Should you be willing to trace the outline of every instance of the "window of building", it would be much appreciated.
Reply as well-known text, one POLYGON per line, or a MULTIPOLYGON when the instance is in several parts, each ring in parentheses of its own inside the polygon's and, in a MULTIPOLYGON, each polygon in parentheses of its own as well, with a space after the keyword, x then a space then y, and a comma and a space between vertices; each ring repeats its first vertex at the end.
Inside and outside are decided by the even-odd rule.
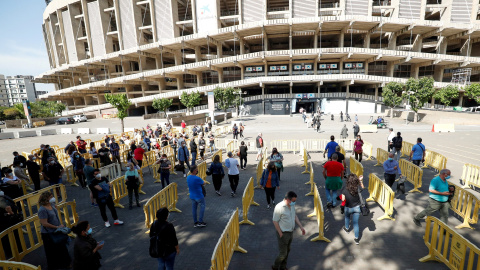
POLYGON ((382 76, 386 76, 387 64, 387 62, 385 61, 374 61, 376 62, 369 63, 368 66, 368 75, 382 76))
POLYGON ((339 74, 339 63, 320 63, 318 66, 318 74, 339 74))
POLYGON ((424 66, 419 68, 419 77, 432 76, 434 75, 434 66, 432 65, 428 65, 430 66, 424 66))
POLYGON ((394 75, 392 76, 399 78, 409 78, 411 74, 410 72, 411 70, 411 66, 409 65, 395 65, 394 68, 394 75))
POLYGON ((363 74, 365 73, 364 64, 363 62, 346 62, 348 63, 344 63, 344 67, 343 72, 345 74, 363 74))

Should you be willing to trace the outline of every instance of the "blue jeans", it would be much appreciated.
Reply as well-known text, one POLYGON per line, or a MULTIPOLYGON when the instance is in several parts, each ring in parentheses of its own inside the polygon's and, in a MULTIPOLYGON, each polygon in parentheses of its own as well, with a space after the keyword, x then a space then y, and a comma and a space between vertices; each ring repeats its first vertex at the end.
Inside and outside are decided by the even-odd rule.
POLYGON ((162 189, 169 185, 170 184, 169 180, 170 172, 163 172, 162 171, 161 176, 162 189))
POLYGON ((361 213, 360 206, 358 206, 351 208, 345 207, 345 228, 349 229, 350 219, 350 215, 352 215, 352 220, 354 231, 355 238, 359 239, 359 226, 358 222, 360 214, 361 213))
POLYGON ((158 270, 172 270, 174 269, 174 265, 176 254, 176 252, 172 252, 172 253, 162 258, 157 258, 158 260, 158 270))
POLYGON ((197 152, 191 152, 192 157, 192 161, 191 166, 195 165, 196 158, 197 156, 197 152))
POLYGON ((329 202, 333 204, 334 207, 336 204, 337 190, 331 190, 326 188, 326 193, 327 203, 329 203, 329 202))
POLYGON ((203 222, 204 213, 205 209, 205 199, 203 198, 201 199, 191 199, 192 201, 192 212, 193 218, 195 223, 199 222, 203 222), (200 206, 200 212, 199 219, 197 219, 197 209, 199 204, 200 206))

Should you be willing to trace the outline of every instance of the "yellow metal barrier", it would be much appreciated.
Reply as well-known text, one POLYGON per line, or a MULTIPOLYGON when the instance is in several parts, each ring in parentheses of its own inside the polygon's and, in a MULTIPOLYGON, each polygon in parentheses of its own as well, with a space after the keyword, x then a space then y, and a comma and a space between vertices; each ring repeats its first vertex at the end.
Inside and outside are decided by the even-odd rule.
POLYGON ((310 192, 305 196, 309 196, 314 195, 315 184, 314 179, 314 172, 312 164, 310 163, 311 170, 310 171, 310 178, 309 182, 305 183, 308 184, 310 184, 310 192))
POLYGON ((362 148, 363 151, 363 155, 367 156, 367 159, 365 160, 372 160, 373 154, 373 145, 371 143, 365 142, 364 143, 364 144, 362 148))
POLYGON ((302 167, 305 167, 305 171, 302 172, 302 174, 306 174, 310 173, 310 172, 308 168, 308 154, 306 149, 304 149, 303 152, 303 163, 302 167))
POLYGON ((242 204, 243 212, 242 210, 243 220, 238 224, 244 224, 255 225, 252 221, 248 220, 248 212, 251 205, 259 206, 259 204, 254 201, 254 188, 253 181, 254 181, 253 177, 251 177, 245 188, 242 198, 242 204))
POLYGON ((380 148, 377 148, 377 156, 376 154, 377 163, 376 165, 373 166, 382 166, 384 162, 388 159, 388 152, 380 148))
POLYGON ((207 168, 207 164, 206 161, 204 161, 197 165, 198 172, 197 176, 203 179, 206 184, 210 184, 211 183, 206 180, 207 178, 206 172, 207 168))
POLYGON ((363 166, 362 164, 352 157, 350 157, 350 165, 349 163, 350 169, 350 173, 356 174, 358 176, 363 175, 364 171, 363 166))
POLYGON ((468 228, 473 229, 469 224, 477 224, 478 220, 479 209, 480 203, 476 197, 476 196, 462 188, 450 182, 449 181, 449 185, 454 185, 456 188, 455 193, 451 201, 451 209, 457 214, 463 218, 463 223, 455 227, 456 229, 464 228, 468 228))
POLYGON ((56 184, 58 185, 53 185, 17 198, 13 200, 18 206, 19 204, 23 215, 23 218, 26 219, 36 214, 40 206, 38 203, 38 199, 43 192, 49 191, 53 196, 56 200, 57 204, 65 203, 67 199, 67 195, 65 187, 63 184, 56 184), (57 189, 60 189, 60 194, 57 193, 57 189))
POLYGON ((464 189, 468 189, 472 186, 474 186, 480 188, 480 166, 478 166, 470 164, 464 164, 462 174, 461 180, 462 180, 464 185, 463 187, 464 189))
POLYGON ((94 168, 99 169, 100 167, 101 161, 100 163, 100 158, 91 158, 91 159, 93 163, 94 168))
POLYGON ((0 262, 0 268, 6 270, 41 270, 41 266, 39 266, 37 267, 26 263, 20 262, 1 261, 0 262))
POLYGON ((381 217, 376 220, 381 220, 385 219, 396 220, 392 217, 393 213, 393 207, 394 193, 390 187, 385 183, 377 176, 372 173, 369 176, 369 184, 368 188, 370 196, 366 201, 370 202, 371 201, 375 201, 385 210, 385 214, 381 217))
POLYGON ((57 206, 59 217, 61 224, 65 226, 70 228, 75 225, 79 222, 79 218, 78 214, 76 210, 76 203, 74 199, 73 201, 67 202, 57 205, 57 206))
POLYGON ((172 174, 176 174, 174 175, 178 174, 176 173, 174 168, 175 166, 175 157, 172 155, 166 157, 169 159, 169 160, 171 164, 171 165, 170 173, 172 174))
POLYGON ((211 260, 211 270, 227 270, 234 252, 237 251, 243 253, 247 253, 247 251, 239 246, 239 218, 238 207, 232 215, 214 249, 211 260))
POLYGON ((121 203, 120 205, 120 200, 128 195, 128 192, 127 187, 124 180, 125 176, 119 176, 119 177, 112 181, 110 181, 111 185, 111 192, 113 199, 115 207, 120 208, 124 208, 124 207, 121 203))
POLYGON ((429 250, 429 254, 418 261, 423 262, 432 261, 432 260, 444 263, 449 269, 478 269, 477 262, 480 255, 480 249, 472 243, 456 232, 450 227, 438 219, 432 216, 428 216, 426 220, 426 225, 424 237, 425 244, 429 250))
POLYGON ((319 194, 318 189, 315 183, 312 184, 312 185, 314 192, 314 210, 310 215, 309 213, 308 217, 312 217, 315 216, 317 220, 318 228, 318 236, 310 240, 313 241, 319 241, 321 240, 327 242, 332 242, 324 236, 324 210, 320 195, 319 194))
POLYGON ((346 153, 346 152, 343 146, 339 145, 340 147, 340 153, 344 155, 345 157, 346 153))
POLYGON ((418 189, 422 187, 423 170, 418 166, 417 166, 411 162, 410 162, 405 159, 400 159, 399 164, 403 176, 405 176, 408 181, 414 185, 414 189, 409 191, 410 192, 417 192, 421 193, 423 192, 418 189))
POLYGON ((223 156, 222 156, 223 154, 222 149, 220 149, 218 150, 213 154, 211 160, 212 158, 212 162, 213 162, 216 155, 219 155, 221 164, 223 161, 223 156))
POLYGON ((150 166, 154 164, 156 160, 156 155, 155 151, 149 151, 144 154, 144 161, 147 161, 142 163, 142 170, 145 167, 150 166))
POLYGON ((404 142, 403 140, 402 145, 401 151, 402 157, 404 156, 409 157, 413 147, 413 144, 405 141, 404 142))
POLYGON ((424 167, 421 168, 426 168, 431 167, 440 172, 441 170, 446 168, 447 158, 444 156, 436 152, 428 150, 426 150, 425 157, 424 167))
POLYGON ((232 141, 228 143, 226 147, 227 154, 228 152, 232 152, 233 154, 234 150, 234 142, 232 141))
POLYGON ((256 184, 255 188, 261 188, 261 187, 260 183, 264 167, 263 164, 263 159, 260 159, 257 164, 256 171, 256 178, 257 186, 256 184))
POLYGON ((176 208, 176 204, 178 200, 177 187, 177 183, 171 183, 166 187, 150 198, 144 206, 145 220, 145 227, 149 230, 151 225, 155 221, 156 217, 156 212, 161 208, 166 207, 170 211, 183 212, 176 208))
POLYGON ((73 165, 69 165, 69 166, 64 167, 65 171, 66 179, 65 179, 67 183, 68 183, 72 186, 79 186, 76 182, 78 178, 75 174, 74 171, 73 165))
POLYGON ((153 178, 155 179, 154 183, 161 183, 161 176, 159 172, 158 174, 159 167, 160 169, 160 164, 155 164, 151 165, 151 168, 153 172, 153 178))
POLYGON ((41 127, 46 125, 46 122, 44 121, 35 121, 37 122, 33 122, 33 127, 41 127))
POLYGON ((138 193, 141 194, 146 195, 146 193, 142 190, 143 184, 144 186, 144 182, 143 171, 142 170, 138 170, 139 176, 139 177, 141 180, 140 184, 138 188, 138 193))

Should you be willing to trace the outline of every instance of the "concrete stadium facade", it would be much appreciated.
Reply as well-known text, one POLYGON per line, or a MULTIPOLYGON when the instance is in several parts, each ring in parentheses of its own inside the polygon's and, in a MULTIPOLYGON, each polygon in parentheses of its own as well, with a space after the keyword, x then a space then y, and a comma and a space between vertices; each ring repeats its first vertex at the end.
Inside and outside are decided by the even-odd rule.
MULTIPOLYGON (((198 91, 205 95, 201 104, 207 104, 206 93, 217 87, 234 87, 242 89, 242 96, 256 113, 287 114, 302 106, 310 110, 321 104, 327 112, 375 112, 381 101, 381 88, 390 81, 404 82, 409 78, 433 77, 437 88, 446 86, 459 74, 468 70, 472 82, 480 82, 480 31, 479 0, 199 0, 52 0, 45 10, 43 29, 51 69, 35 78, 35 82, 55 84, 56 90, 39 98, 64 102, 70 110, 65 114, 98 113, 112 108, 104 99, 104 93, 125 93, 133 104, 130 114, 150 113, 152 99, 165 97, 174 99, 174 104, 179 105, 179 97, 183 91, 198 91)), ((461 92, 460 98, 453 105, 466 103, 461 92)))

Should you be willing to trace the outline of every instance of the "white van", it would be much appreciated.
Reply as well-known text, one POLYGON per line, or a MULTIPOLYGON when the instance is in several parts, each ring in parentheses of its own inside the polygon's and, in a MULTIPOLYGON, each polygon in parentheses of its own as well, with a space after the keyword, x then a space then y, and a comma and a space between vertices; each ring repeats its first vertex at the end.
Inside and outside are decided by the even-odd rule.
POLYGON ((73 118, 75 121, 76 122, 87 122, 87 117, 84 115, 74 115, 73 118))

